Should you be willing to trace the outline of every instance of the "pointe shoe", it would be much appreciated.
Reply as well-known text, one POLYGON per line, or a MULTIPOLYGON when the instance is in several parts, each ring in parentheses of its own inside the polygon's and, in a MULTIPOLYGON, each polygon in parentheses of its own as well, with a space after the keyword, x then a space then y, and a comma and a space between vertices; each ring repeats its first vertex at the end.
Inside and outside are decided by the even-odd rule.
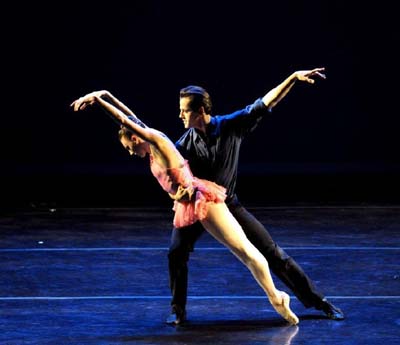
POLYGON ((299 321, 298 317, 294 314, 290 308, 289 303, 290 305, 290 296, 284 292, 280 292, 281 296, 281 300, 277 303, 270 301, 275 310, 285 319, 291 324, 296 326, 299 322, 299 321))

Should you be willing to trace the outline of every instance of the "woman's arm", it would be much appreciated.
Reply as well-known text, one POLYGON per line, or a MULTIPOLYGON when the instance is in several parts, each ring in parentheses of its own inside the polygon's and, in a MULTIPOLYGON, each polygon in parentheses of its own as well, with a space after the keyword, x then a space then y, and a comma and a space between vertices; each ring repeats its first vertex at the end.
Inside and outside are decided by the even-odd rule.
POLYGON ((104 93, 103 94, 102 98, 106 99, 108 101, 114 105, 127 115, 131 115, 135 116, 135 114, 123 103, 108 91, 104 90, 100 92, 104 93))
POLYGON ((121 110, 124 114, 128 115, 135 115, 131 109, 130 109, 107 90, 101 90, 99 91, 95 91, 86 95, 85 96, 80 98, 74 102, 74 109, 75 111, 79 110, 83 110, 87 105, 91 105, 91 103, 87 102, 83 102, 83 98, 88 99, 96 97, 101 98, 106 100, 117 108, 121 110))
MULTIPOLYGON (((84 110, 88 106, 98 104, 105 113, 111 117, 115 121, 120 125, 127 127, 139 137, 147 141, 152 144, 154 140, 148 129, 141 126, 137 123, 129 119, 127 114, 118 107, 108 101, 104 99, 105 94, 112 95, 106 91, 96 91, 88 94, 84 96, 79 98, 70 104, 72 108, 73 106, 74 111, 84 110)), ((137 117, 129 108, 129 116, 137 117)), ((137 122, 141 122, 140 120, 137 122)))
POLYGON ((143 124, 131 110, 129 115, 134 118, 132 120, 121 110, 113 104, 105 100, 99 92, 92 92, 74 101, 71 105, 75 111, 83 110, 89 105, 97 104, 115 121, 120 125, 127 128, 140 138, 146 141, 156 149, 159 157, 167 168, 180 166, 183 162, 183 158, 176 149, 174 145, 164 133, 146 126, 140 125, 143 124), (139 121, 135 121, 136 118, 139 121))

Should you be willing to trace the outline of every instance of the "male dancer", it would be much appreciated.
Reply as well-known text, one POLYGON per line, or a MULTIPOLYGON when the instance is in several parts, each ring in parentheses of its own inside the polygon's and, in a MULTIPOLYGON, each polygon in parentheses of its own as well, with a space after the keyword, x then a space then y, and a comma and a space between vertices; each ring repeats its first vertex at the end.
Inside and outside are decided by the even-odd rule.
MULTIPOLYGON (((282 100, 297 81, 301 81, 314 84, 316 78, 325 79, 324 68, 316 68, 311 70, 297 71, 293 73, 280 84, 250 105, 231 114, 220 116, 211 116, 212 105, 210 96, 206 90, 201 87, 192 85, 180 90, 180 116, 187 130, 181 138, 176 142, 176 146, 183 156, 188 160, 194 175, 203 178, 213 181, 225 187, 228 195, 226 202, 231 212, 240 224, 249 240, 266 258, 272 271, 296 296, 307 309, 313 307, 324 312, 331 320, 344 320, 344 313, 327 300, 322 293, 317 290, 313 283, 298 264, 281 248, 274 241, 265 227, 250 213, 241 205, 235 192, 240 147, 243 138, 255 128, 263 117, 270 113, 272 109, 282 100)), ((196 241, 204 231, 203 226, 198 222, 190 226, 172 230, 171 243, 168 256, 170 285, 172 295, 171 306, 171 313, 165 321, 169 324, 177 325, 186 321, 186 309, 188 274, 187 261, 196 241)))

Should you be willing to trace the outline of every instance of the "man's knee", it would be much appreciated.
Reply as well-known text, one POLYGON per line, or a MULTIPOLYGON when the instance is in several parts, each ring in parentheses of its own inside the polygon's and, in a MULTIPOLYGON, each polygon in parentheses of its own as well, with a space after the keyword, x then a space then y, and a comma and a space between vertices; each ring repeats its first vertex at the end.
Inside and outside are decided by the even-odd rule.
POLYGON ((293 259, 281 248, 277 245, 276 245, 268 251, 265 256, 271 267, 281 268, 285 268, 287 269, 293 263, 293 259))
POLYGON ((172 246, 174 247, 170 247, 168 254, 168 259, 170 263, 178 264, 181 263, 186 263, 189 259, 190 251, 192 250, 186 246, 172 246))

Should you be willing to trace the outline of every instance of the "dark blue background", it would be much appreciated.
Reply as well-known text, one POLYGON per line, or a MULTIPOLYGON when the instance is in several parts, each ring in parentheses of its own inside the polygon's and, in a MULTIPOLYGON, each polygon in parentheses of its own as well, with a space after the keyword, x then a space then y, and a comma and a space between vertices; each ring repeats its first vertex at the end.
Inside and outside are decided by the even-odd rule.
POLYGON ((86 2, 57 2, 47 5, 30 2, 11 4, 5 14, 3 52, 3 106, 1 132, 1 175, 3 182, 1 205, 35 205, 39 204, 76 205, 168 205, 169 200, 149 174, 147 161, 129 157, 117 141, 115 124, 103 113, 90 109, 82 113, 73 113, 68 106, 76 98, 93 90, 108 89, 129 106, 149 125, 162 130, 176 140, 184 130, 178 115, 178 96, 180 88, 189 84, 200 84, 210 91, 214 104, 214 114, 231 112, 261 96, 297 69, 326 68, 327 79, 314 85, 298 84, 273 112, 245 142, 242 149, 238 192, 247 203, 326 201, 398 201, 400 175, 398 94, 399 33, 396 13, 393 2, 367 3, 344 1, 247 1, 238 3, 225 1, 142 1, 86 2))

